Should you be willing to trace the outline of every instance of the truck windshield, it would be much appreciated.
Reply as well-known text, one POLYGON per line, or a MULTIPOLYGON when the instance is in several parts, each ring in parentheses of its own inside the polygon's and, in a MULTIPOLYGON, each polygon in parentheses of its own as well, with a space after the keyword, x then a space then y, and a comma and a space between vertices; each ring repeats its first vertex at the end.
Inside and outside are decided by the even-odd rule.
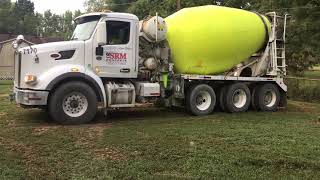
POLYGON ((71 38, 71 40, 88 40, 91 36, 98 22, 101 17, 99 16, 87 16, 89 17, 85 17, 78 19, 77 19, 75 23, 77 24, 73 34, 71 38))

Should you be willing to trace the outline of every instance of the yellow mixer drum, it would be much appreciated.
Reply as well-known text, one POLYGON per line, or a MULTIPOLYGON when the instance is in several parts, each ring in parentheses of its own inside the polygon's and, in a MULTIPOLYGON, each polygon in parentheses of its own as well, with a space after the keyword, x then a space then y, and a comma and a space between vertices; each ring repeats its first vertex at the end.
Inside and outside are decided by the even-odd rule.
POLYGON ((165 19, 168 27, 167 37, 171 50, 172 56, 176 69, 179 73, 192 74, 216 74, 224 72, 230 69, 236 65, 246 60, 252 55, 263 48, 268 40, 268 35, 270 31, 270 22, 265 16, 252 12, 239 9, 217 6, 210 5, 208 6, 203 6, 183 9, 165 19))

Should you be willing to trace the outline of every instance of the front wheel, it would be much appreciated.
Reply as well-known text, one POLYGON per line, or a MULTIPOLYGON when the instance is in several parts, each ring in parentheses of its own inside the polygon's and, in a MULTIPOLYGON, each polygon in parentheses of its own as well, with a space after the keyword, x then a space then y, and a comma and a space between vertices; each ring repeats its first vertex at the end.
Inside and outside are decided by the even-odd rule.
POLYGON ((94 91, 91 87, 84 83, 80 82, 69 82, 62 85, 56 89, 50 98, 49 105, 49 112, 51 117, 57 122, 61 124, 80 124, 89 122, 93 120, 96 114, 97 110, 97 99, 96 95, 94 91))
POLYGON ((190 88, 187 94, 186 103, 187 109, 194 115, 198 116, 203 115, 207 115, 213 112, 214 109, 216 104, 216 95, 213 89, 209 86, 205 84, 201 84, 199 85, 195 85, 190 88))

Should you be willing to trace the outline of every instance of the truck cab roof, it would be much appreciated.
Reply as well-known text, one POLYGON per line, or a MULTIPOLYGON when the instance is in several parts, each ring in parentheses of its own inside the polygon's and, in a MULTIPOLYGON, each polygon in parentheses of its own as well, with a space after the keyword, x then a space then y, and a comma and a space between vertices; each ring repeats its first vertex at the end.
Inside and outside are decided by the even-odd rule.
POLYGON ((88 13, 80 16, 76 18, 75 17, 75 21, 81 18, 92 16, 102 16, 100 17, 106 16, 112 18, 117 18, 126 19, 135 20, 139 21, 138 17, 135 15, 127 13, 111 12, 95 12, 91 13, 88 13))

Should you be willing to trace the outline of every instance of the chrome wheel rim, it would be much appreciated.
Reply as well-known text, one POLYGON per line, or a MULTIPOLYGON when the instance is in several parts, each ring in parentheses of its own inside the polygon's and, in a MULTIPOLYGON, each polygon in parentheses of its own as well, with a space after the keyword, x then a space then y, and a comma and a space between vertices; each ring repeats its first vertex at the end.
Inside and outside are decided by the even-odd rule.
POLYGON ((237 90, 233 93, 233 95, 232 100, 235 107, 240 108, 244 107, 247 101, 247 97, 246 93, 243 89, 239 89, 237 90))
POLYGON ((88 101, 87 99, 82 93, 78 92, 73 92, 64 97, 62 105, 64 113, 71 117, 79 117, 83 115, 87 111, 88 107, 88 101))
POLYGON ((196 105, 197 109, 202 110, 200 111, 204 111, 208 109, 211 105, 212 99, 209 93, 210 92, 205 91, 201 91, 198 95, 196 99, 196 105))
POLYGON ((265 94, 264 98, 264 102, 267 107, 272 107, 276 104, 276 100, 277 100, 276 94, 275 92, 270 90, 271 91, 267 91, 265 94))

